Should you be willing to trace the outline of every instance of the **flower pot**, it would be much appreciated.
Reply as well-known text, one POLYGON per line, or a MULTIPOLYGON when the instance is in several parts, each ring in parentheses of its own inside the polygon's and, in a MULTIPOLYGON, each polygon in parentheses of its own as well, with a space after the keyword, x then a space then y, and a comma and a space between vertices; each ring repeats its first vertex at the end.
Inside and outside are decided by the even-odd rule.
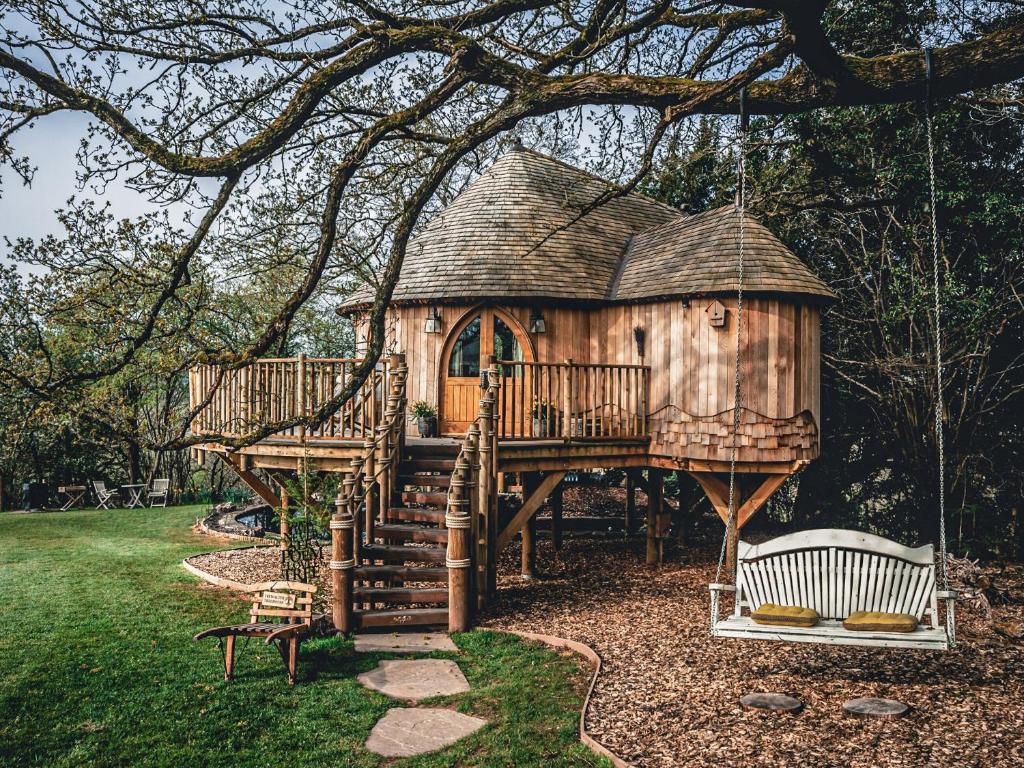
POLYGON ((433 437, 437 435, 437 421, 436 417, 417 417, 417 427, 421 437, 433 437))

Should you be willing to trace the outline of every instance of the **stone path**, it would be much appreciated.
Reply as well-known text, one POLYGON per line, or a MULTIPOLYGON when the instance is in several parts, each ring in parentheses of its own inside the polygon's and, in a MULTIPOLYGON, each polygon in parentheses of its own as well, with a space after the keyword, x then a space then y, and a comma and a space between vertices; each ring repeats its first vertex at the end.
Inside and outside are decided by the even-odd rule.
POLYGON ((408 757, 442 749, 475 732, 485 725, 488 721, 445 709, 396 707, 389 710, 374 726, 365 745, 368 750, 386 757, 408 757))
POLYGON ((355 652, 421 653, 436 651, 457 652, 457 648, 449 636, 444 633, 401 633, 379 634, 356 634, 355 639, 355 652))
POLYGON ((470 691, 468 682, 456 663, 450 660, 436 659, 418 659, 416 660, 385 660, 375 669, 359 675, 358 679, 364 686, 378 691, 392 698, 404 700, 418 700, 435 696, 450 695, 470 691))
MULTIPOLYGON (((488 721, 447 709, 423 707, 393 707, 374 726, 365 744, 368 750, 388 758, 407 757, 440 750, 479 730, 488 721)), ((471 690, 467 679, 454 661, 443 659, 382 660, 376 669, 358 675, 361 684, 395 699, 415 701, 430 697, 463 693, 471 690)), ((418 633, 416 634, 366 635, 356 636, 356 652, 385 652, 406 653, 458 650, 449 637, 440 633, 418 633)))

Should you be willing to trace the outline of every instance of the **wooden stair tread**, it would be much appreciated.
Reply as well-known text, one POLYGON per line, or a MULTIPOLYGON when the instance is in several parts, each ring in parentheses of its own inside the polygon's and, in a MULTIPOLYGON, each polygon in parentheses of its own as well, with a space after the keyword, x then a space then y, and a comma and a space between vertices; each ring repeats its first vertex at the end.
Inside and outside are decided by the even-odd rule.
POLYGON ((354 569, 354 579, 361 580, 373 581, 389 579, 398 579, 404 582, 441 582, 446 583, 448 579, 448 569, 444 567, 422 567, 395 565, 379 565, 375 566, 359 566, 354 569))
POLYGON ((388 523, 375 525, 374 536, 378 538, 396 539, 424 543, 448 543, 448 531, 444 528, 428 528, 423 526, 388 523))
POLYGON ((437 509, 406 507, 391 507, 389 510, 389 521, 434 522, 434 523, 443 524, 445 516, 445 510, 441 509, 437 509))
POLYGON ((404 587, 355 587, 353 591, 353 602, 408 603, 447 603, 448 597, 448 587, 420 587, 416 588, 404 587))
POLYGON ((444 487, 449 487, 451 482, 451 476, 448 474, 403 474, 398 477, 398 485, 403 486, 444 487))
POLYGON ((417 492, 403 491, 400 495, 403 503, 413 503, 443 505, 447 505, 448 497, 446 492, 417 492))
POLYGON ((398 545, 390 545, 373 544, 362 546, 360 552, 365 559, 397 562, 414 561, 437 562, 444 562, 446 558, 446 552, 444 548, 436 547, 410 547, 398 545))
POLYGON ((361 628, 391 626, 426 625, 446 625, 448 620, 448 608, 408 608, 410 609, 355 611, 353 613, 354 622, 361 628))
POLYGON ((436 459, 414 458, 401 461, 399 473, 426 472, 450 472, 454 470, 454 458, 450 459, 436 459))

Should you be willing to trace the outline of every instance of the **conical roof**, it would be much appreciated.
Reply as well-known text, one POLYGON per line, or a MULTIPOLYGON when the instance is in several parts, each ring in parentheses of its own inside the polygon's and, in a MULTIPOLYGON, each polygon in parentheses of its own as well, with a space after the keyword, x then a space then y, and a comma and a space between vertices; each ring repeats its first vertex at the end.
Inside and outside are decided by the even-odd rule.
MULTIPOLYGON (((392 301, 399 303, 495 299, 538 301, 555 300, 572 302, 635 301, 673 295, 735 292, 739 216, 731 206, 691 217, 637 193, 614 197, 588 212, 587 208, 614 187, 601 178, 531 150, 517 149, 502 156, 410 241, 392 301)), ((834 296, 804 264, 762 225, 748 217, 745 224, 747 265, 745 279, 746 290, 834 296)), ((360 292, 352 296, 340 311, 349 311, 367 303, 372 293, 360 292)))
MULTIPOLYGON (((740 214, 734 205, 723 207, 677 220, 641 233, 635 237, 626 256, 614 295, 616 299, 630 301, 666 296, 736 292, 739 278, 740 214)), ((748 215, 743 215, 744 265, 744 290, 756 293, 805 294, 835 299, 835 294, 806 265, 760 222, 748 215)))

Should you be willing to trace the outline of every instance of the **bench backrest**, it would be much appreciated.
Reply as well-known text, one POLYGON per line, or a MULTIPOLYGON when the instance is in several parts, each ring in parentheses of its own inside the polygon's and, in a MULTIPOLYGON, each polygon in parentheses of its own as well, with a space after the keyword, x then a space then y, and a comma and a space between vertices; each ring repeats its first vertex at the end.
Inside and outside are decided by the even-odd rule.
POLYGON ((859 610, 911 614, 920 619, 926 612, 931 611, 933 623, 937 620, 934 552, 932 545, 910 548, 872 534, 834 529, 819 529, 790 534, 756 546, 740 541, 738 549, 737 589, 739 594, 736 613, 746 604, 752 611, 764 603, 800 606, 815 609, 822 618, 840 620, 859 610))
POLYGON ((245 591, 253 594, 253 601, 250 613, 250 623, 263 622, 268 619, 285 623, 307 623, 312 622, 313 596, 319 587, 314 584, 286 581, 274 581, 252 584, 247 587, 245 591))

